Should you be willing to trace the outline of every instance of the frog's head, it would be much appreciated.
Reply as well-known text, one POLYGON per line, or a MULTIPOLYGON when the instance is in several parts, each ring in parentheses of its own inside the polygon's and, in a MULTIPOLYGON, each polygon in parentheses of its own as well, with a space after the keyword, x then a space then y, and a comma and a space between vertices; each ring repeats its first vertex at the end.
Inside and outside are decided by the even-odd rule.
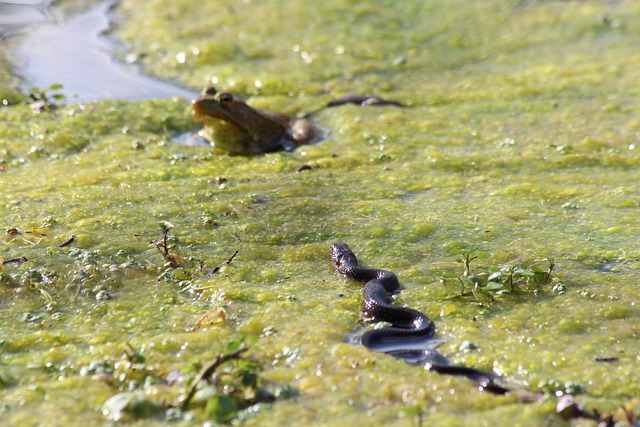
POLYGON ((220 93, 213 87, 209 87, 204 90, 202 95, 192 101, 192 111, 195 119, 206 126, 215 124, 220 121, 226 122, 237 126, 239 131, 247 132, 257 112, 241 100, 235 98, 229 93, 224 92, 220 93))
POLYGON ((192 112, 195 119, 206 126, 200 135, 222 150, 239 154, 257 154, 282 148, 282 140, 287 133, 289 126, 289 120, 288 116, 259 109, 254 109, 241 100, 226 92, 219 93, 214 87, 207 87, 202 95, 192 101, 192 112))

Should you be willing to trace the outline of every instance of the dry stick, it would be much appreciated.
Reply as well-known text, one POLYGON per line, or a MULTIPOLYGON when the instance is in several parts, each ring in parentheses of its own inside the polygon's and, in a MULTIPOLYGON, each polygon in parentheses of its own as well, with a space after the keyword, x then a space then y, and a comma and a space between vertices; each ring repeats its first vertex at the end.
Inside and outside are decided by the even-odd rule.
POLYGON ((164 250, 164 254, 165 258, 167 256, 169 252, 167 243, 168 239, 168 233, 169 229, 167 228, 163 228, 163 244, 162 246, 164 250))
POLYGON ((23 256, 19 257, 5 260, 2 261, 2 264, 17 263, 21 263, 26 262, 28 261, 27 257, 23 256))
POLYGON ((65 247, 69 245, 74 241, 75 237, 76 236, 72 235, 70 237, 65 240, 65 241, 58 245, 58 247, 65 247))
POLYGON ((241 354, 248 350, 248 348, 243 342, 238 349, 230 353, 216 356, 214 360, 205 365, 196 376, 191 386, 187 395, 180 405, 180 409, 184 411, 195 393, 198 385, 201 381, 211 376, 219 366, 229 360, 238 359, 241 354))
POLYGON ((214 269, 211 274, 215 274, 216 273, 225 265, 229 265, 235 257, 239 252, 237 249, 227 260, 218 266, 214 268, 214 269))
MULTIPOLYGON (((200 325, 204 323, 205 319, 207 319, 212 312, 216 311, 216 308, 207 311, 202 315, 200 317, 196 323, 191 327, 187 329, 187 331, 192 332, 196 330, 196 329, 200 327, 200 325)), ((220 313, 220 311, 225 309, 223 309, 219 307, 217 309, 218 313, 220 313)))

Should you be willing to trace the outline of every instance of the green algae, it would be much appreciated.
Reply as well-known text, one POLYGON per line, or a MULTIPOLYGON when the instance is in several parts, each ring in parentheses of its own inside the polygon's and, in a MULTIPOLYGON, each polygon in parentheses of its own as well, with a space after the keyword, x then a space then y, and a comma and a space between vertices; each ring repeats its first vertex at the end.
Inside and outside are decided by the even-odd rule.
POLYGON ((15 78, 9 71, 9 66, 8 62, 4 56, 0 52, 0 103, 5 104, 16 102, 18 98, 17 94, 18 90, 15 78))
MULTIPOLYGON (((186 101, 170 100, 129 103, 112 101, 70 106, 37 115, 25 104, 0 109, 0 216, 5 233, 0 241, 0 258, 26 256, 29 262, 2 266, 0 336, 1 419, 12 425, 35 423, 43 410, 64 425, 104 423, 99 407, 118 391, 106 383, 80 374, 84 366, 119 360, 128 343, 139 351, 160 376, 205 362, 233 340, 252 337, 251 355, 262 365, 261 378, 276 386, 292 385, 300 395, 261 409, 242 422, 247 425, 343 425, 347 422, 414 426, 417 406, 426 425, 572 425, 555 414, 554 399, 532 404, 480 393, 465 379, 439 376, 343 341, 358 326, 361 287, 335 276, 329 265, 328 244, 345 240, 364 263, 396 272, 405 286, 401 302, 433 317, 443 342, 438 349, 452 361, 499 373, 509 382, 533 390, 576 384, 585 390, 575 398, 590 408, 611 412, 640 392, 636 371, 637 342, 638 194, 637 52, 633 47, 640 8, 631 1, 604 5, 597 2, 468 3, 434 2, 315 2, 313 7, 295 2, 221 2, 197 5, 156 0, 142 10, 126 0, 117 8, 122 21, 115 34, 129 42, 151 73, 196 88, 212 82, 251 98, 253 105, 289 112, 310 110, 345 92, 374 93, 410 104, 408 109, 344 107, 323 111, 313 118, 331 133, 325 142, 293 152, 245 158, 170 143, 171 132, 193 128, 186 101), (453 299, 439 280, 443 273, 461 273, 452 247, 486 252, 490 258, 476 261, 480 267, 534 262, 542 252, 557 260, 555 274, 567 288, 562 295, 544 287, 541 295, 503 295, 483 308, 473 299, 453 299), (163 258, 148 242, 162 237, 159 220, 173 223, 172 241, 188 268, 167 274, 163 258), (237 257, 215 274, 211 271, 238 249, 237 257), (214 316, 197 328, 192 327, 211 309, 214 316), (597 357, 618 357, 615 363, 593 363, 597 357), (72 235, 72 245, 58 247, 72 235), (41 289, 54 299, 49 305, 41 289), (313 169, 296 172, 305 163, 313 169)), ((202 424, 205 407, 178 423, 202 424)))

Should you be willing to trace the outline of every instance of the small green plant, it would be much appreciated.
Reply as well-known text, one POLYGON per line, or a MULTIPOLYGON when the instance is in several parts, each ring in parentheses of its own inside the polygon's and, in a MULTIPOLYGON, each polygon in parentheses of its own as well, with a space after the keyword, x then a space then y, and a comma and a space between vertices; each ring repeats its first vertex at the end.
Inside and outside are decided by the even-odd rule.
POLYGON ((400 416, 415 420, 415 424, 411 424, 418 427, 422 427, 424 424, 424 417, 425 415, 421 405, 416 404, 416 405, 407 406, 400 412, 400 416))
POLYGON ((267 390, 261 377, 259 364, 247 356, 249 348, 247 344, 241 341, 232 341, 226 345, 225 352, 217 353, 209 360, 202 363, 192 363, 183 370, 177 369, 161 376, 153 360, 127 344, 124 353, 120 359, 114 362, 108 361, 96 361, 87 366, 81 368, 81 374, 103 380, 120 392, 107 400, 103 406, 103 412, 111 420, 156 417, 163 413, 166 421, 180 421, 185 419, 187 411, 204 407, 204 416, 213 422, 226 424, 237 418, 248 418, 263 406, 271 403, 277 400, 296 396, 298 391, 287 385, 271 391, 267 390), (154 392, 158 384, 162 384, 165 391, 160 398, 154 398, 154 392))
POLYGON ((540 256, 547 264, 544 268, 537 265, 528 265, 524 263, 485 267, 479 267, 472 270, 471 262, 478 259, 488 259, 489 255, 484 252, 473 252, 463 249, 456 256, 455 261, 463 265, 462 274, 452 273, 444 273, 439 280, 446 286, 459 286, 459 297, 473 295, 479 302, 495 300, 494 295, 510 293, 540 292, 542 285, 554 282, 553 290, 560 289, 565 290, 564 285, 550 276, 555 267, 555 260, 548 256, 540 256))
POLYGON ((178 239, 169 236, 169 231, 176 227, 168 221, 159 221, 163 236, 161 241, 153 239, 149 243, 149 245, 156 248, 161 254, 165 262, 159 275, 157 280, 176 284, 183 290, 193 292, 201 292, 213 288, 212 284, 204 286, 200 286, 194 285, 194 281, 198 278, 204 275, 212 275, 218 273, 224 266, 229 265, 238 254, 237 250, 232 253, 225 261, 214 267, 205 267, 205 261, 195 257, 190 257, 184 258, 178 253, 177 246, 178 239))
MULTIPOLYGON (((5 260, 0 257, 0 284, 6 284, 7 286, 25 289, 39 293, 45 301, 45 309, 50 312, 54 312, 57 305, 52 295, 55 293, 51 290, 56 284, 59 276, 57 272, 52 270, 40 267, 35 267, 29 263, 26 257, 19 257, 5 260), (3 268, 4 266, 12 263, 19 264, 27 263, 14 274, 6 273, 3 268)), ((31 318, 28 315, 26 319, 31 318)))
POLYGON ((168 266, 174 269, 180 267, 183 261, 182 257, 173 249, 169 247, 168 242, 168 234, 170 230, 174 228, 173 224, 167 221, 160 221, 158 225, 162 228, 163 238, 161 242, 159 242, 155 239, 150 241, 150 246, 155 247, 159 250, 168 266))
POLYGON ((34 87, 30 88, 28 96, 25 103, 29 103, 34 112, 38 113, 51 111, 56 109, 63 105, 67 98, 64 94, 58 92, 64 87, 60 84, 53 84, 46 88, 34 87))

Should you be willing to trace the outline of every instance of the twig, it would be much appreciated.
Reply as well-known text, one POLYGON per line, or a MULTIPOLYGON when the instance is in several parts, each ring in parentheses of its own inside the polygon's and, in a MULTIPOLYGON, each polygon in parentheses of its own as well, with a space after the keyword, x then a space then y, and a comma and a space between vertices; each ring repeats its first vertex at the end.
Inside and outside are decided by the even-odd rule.
POLYGON ((21 263, 26 262, 28 261, 27 257, 23 256, 20 257, 4 260, 0 263, 2 264, 17 263, 21 263))
POLYGON ((215 274, 216 273, 225 265, 229 265, 235 257, 239 252, 237 249, 228 259, 218 266, 214 268, 211 274, 215 274))
POLYGON ((207 319, 216 315, 218 319, 226 320, 227 316, 226 312, 223 307, 215 307, 205 312, 191 328, 188 328, 188 331, 192 332, 199 328, 207 319))
POLYGON ((167 221, 160 221, 159 224, 162 229, 163 233, 163 240, 161 244, 155 239, 150 241, 149 244, 155 247, 159 250, 163 257, 165 261, 169 263, 172 268, 176 268, 180 267, 183 260, 181 256, 175 251, 170 250, 168 246, 168 232, 175 226, 167 221))
POLYGON ((65 240, 65 241, 58 245, 58 247, 65 247, 69 245, 74 241, 75 237, 76 236, 72 235, 70 237, 65 240))
POLYGON ((230 353, 219 355, 212 361, 205 365, 196 376, 185 398, 180 404, 180 409, 184 411, 187 407, 196 391, 196 389, 199 383, 212 375, 219 366, 229 360, 239 359, 241 354, 248 350, 248 346, 243 342, 238 349, 230 353))
POLYGON ((168 256, 169 252, 168 245, 168 232, 170 228, 163 228, 163 242, 162 246, 164 250, 164 253, 165 257, 168 256))

